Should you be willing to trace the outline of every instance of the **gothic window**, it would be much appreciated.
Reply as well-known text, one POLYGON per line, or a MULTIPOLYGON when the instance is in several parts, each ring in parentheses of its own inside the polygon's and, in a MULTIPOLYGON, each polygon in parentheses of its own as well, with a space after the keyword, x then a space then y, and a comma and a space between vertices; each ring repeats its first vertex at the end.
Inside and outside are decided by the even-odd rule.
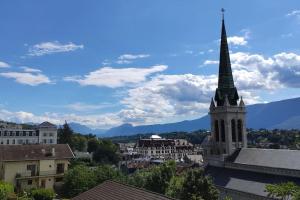
POLYGON ((238 141, 241 142, 242 140, 242 134, 243 126, 242 121, 240 118, 238 121, 238 141))
POLYGON ((217 142, 219 142, 219 131, 218 120, 215 120, 215 137, 217 142))
POLYGON ((222 142, 225 142, 225 124, 224 120, 221 120, 221 138, 222 142))
POLYGON ((232 140, 234 142, 236 142, 236 124, 235 126, 236 122, 235 124, 235 119, 232 119, 231 122, 231 126, 232 140))

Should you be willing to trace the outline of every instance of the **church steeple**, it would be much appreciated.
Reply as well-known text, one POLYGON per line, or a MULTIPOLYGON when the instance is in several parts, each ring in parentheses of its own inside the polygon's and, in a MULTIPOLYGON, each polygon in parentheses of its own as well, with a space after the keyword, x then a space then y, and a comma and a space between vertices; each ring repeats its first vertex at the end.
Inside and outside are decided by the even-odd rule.
POLYGON ((225 97, 227 94, 230 105, 237 105, 237 100, 239 99, 237 91, 234 85, 234 83, 232 73, 231 65, 228 46, 227 38, 224 19, 224 9, 222 9, 222 22, 221 37, 220 50, 219 71, 218 87, 216 91, 215 97, 216 103, 217 101, 217 106, 223 106, 225 99, 225 97))

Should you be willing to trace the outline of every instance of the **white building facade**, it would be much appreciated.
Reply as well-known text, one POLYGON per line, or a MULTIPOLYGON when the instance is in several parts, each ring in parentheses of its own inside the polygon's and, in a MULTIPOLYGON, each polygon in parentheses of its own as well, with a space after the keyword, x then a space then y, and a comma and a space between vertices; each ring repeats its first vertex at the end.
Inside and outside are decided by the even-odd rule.
POLYGON ((0 145, 12 145, 33 144, 57 144, 57 128, 55 125, 48 122, 44 122, 36 126, 32 126, 32 128, 23 128, 22 125, 9 123, 7 122, 0 122, 0 145))

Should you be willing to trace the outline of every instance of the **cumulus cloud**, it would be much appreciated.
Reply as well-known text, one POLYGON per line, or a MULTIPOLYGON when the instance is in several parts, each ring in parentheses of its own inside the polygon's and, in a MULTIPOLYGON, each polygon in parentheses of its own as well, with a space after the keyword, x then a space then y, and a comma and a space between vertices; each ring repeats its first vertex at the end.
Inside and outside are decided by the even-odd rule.
POLYGON ((35 114, 30 112, 23 111, 19 111, 15 112, 4 109, 0 109, 0 119, 7 121, 17 122, 18 123, 25 123, 27 122, 40 123, 44 121, 48 121, 55 124, 63 124, 66 120, 70 122, 74 122, 86 125, 92 128, 107 128, 109 127, 118 125, 122 123, 120 119, 117 115, 113 113, 109 113, 100 115, 99 114, 95 115, 78 115, 74 114, 52 113, 45 113, 38 115, 35 114))
POLYGON ((276 89, 282 87, 300 87, 300 55, 293 53, 281 52, 283 53, 276 54, 270 57, 265 57, 259 54, 253 54, 241 52, 238 52, 231 55, 232 66, 236 73, 240 79, 244 79, 244 84, 247 79, 249 84, 243 85, 243 87, 247 85, 252 88, 257 86, 261 89, 276 89))
POLYGON ((227 38, 228 44, 236 45, 240 46, 244 46, 247 45, 248 42, 247 41, 245 37, 239 36, 232 36, 227 38))
POLYGON ((150 57, 150 55, 148 54, 124 54, 119 56, 117 61, 115 62, 118 64, 128 64, 133 62, 133 60, 144 58, 150 57))
POLYGON ((27 67, 23 67, 21 68, 25 71, 23 72, 4 72, 0 73, 0 76, 7 78, 11 78, 15 80, 17 82, 25 85, 36 86, 42 84, 48 84, 52 83, 48 77, 46 75, 42 74, 41 70, 36 69, 27 67))
POLYGON ((286 14, 287 17, 292 17, 293 16, 300 17, 300 10, 294 10, 286 14))
POLYGON ((28 55, 33 56, 39 56, 56 53, 65 52, 76 51, 74 50, 83 49, 84 47, 84 45, 77 45, 71 42, 67 43, 68 44, 63 44, 57 41, 53 41, 55 42, 44 42, 37 44, 34 45, 29 48, 29 52, 28 55))
POLYGON ((148 68, 118 68, 104 67, 90 73, 82 77, 80 76, 73 76, 65 77, 64 80, 67 81, 71 81, 76 82, 83 86, 91 85, 93 86, 114 88, 128 86, 136 84, 145 81, 147 77, 154 73, 161 72, 167 69, 167 65, 158 65, 148 68))
POLYGON ((41 73, 41 70, 37 69, 24 66, 20 68, 24 70, 24 72, 35 73, 41 73))
POLYGON ((8 63, 0 61, 0 68, 9 68, 10 66, 8 63))
POLYGON ((99 110, 105 108, 111 107, 115 106, 110 103, 93 104, 89 104, 78 102, 70 104, 69 104, 65 106, 63 106, 71 110, 78 111, 92 111, 99 110))
POLYGON ((219 61, 215 60, 205 60, 203 64, 204 65, 212 65, 219 64, 219 61))

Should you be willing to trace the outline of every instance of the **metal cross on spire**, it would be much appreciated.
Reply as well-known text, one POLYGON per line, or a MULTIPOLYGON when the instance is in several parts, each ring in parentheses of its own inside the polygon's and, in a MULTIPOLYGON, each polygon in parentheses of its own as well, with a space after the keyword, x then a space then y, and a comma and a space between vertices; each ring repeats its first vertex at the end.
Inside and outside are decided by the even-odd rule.
POLYGON ((224 17, 225 9, 224 8, 221 9, 222 14, 222 18, 224 21, 224 17))

